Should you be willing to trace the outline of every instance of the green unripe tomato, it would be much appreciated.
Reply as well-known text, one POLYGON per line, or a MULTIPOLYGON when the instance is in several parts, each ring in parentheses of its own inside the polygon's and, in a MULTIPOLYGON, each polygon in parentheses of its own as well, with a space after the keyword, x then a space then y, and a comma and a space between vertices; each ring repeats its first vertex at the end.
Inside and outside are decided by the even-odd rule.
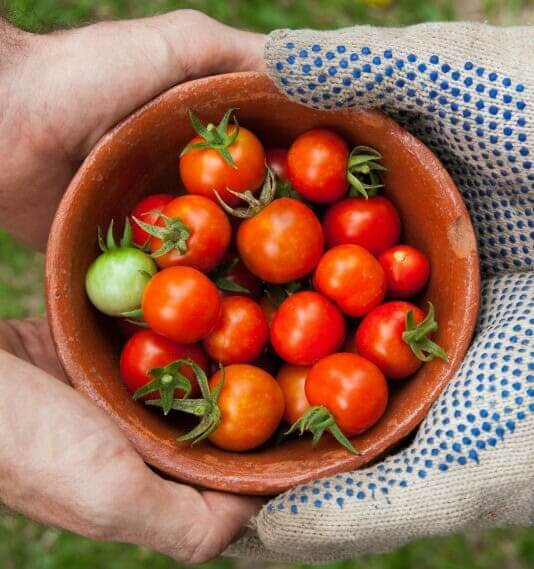
POLYGON ((97 309, 110 316, 117 316, 140 308, 144 288, 150 279, 157 271, 156 265, 151 257, 139 249, 130 246, 131 242, 131 231, 128 223, 125 228, 125 233, 119 247, 113 239, 113 223, 108 230, 107 244, 103 244, 103 239, 99 236, 101 248, 104 252, 94 260, 87 271, 85 285, 90 300, 97 309))

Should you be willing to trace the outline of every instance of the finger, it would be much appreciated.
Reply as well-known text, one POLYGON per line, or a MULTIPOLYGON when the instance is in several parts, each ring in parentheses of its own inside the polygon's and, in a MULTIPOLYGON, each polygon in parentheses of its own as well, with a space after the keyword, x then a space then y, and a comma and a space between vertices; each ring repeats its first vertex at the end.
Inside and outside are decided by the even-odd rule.
POLYGON ((239 496, 208 491, 201 493, 192 488, 165 480, 151 474, 146 480, 143 491, 137 493, 135 512, 125 513, 130 520, 138 520, 138 524, 130 528, 125 540, 142 544, 172 557, 178 561, 190 563, 202 563, 221 553, 226 547, 240 532, 245 524, 259 509, 263 501, 257 498, 239 496))

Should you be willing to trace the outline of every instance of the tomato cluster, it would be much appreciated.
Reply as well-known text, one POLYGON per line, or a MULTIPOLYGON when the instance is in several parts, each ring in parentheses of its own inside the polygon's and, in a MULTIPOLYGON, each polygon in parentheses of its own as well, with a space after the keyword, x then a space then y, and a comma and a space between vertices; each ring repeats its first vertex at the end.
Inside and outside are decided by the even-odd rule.
POLYGON ((137 324, 121 352, 120 373, 127 388, 135 398, 168 413, 172 410, 197 416, 199 424, 178 440, 197 442, 207 437, 214 445, 233 452, 254 449, 269 440, 283 420, 290 425, 288 433, 310 431, 315 445, 326 430, 350 452, 357 452, 348 439, 371 428, 385 412, 388 400, 388 380, 401 380, 415 373, 424 362, 447 354, 428 337, 437 328, 431 303, 427 314, 406 300, 424 289, 431 271, 424 253, 407 244, 400 244, 401 220, 393 202, 376 193, 383 187, 381 155, 371 147, 357 146, 351 151, 346 141, 335 132, 320 128, 302 133, 288 149, 265 149, 254 133, 231 121, 234 109, 229 109, 218 125, 203 125, 192 112, 189 117, 198 135, 183 149, 178 162, 185 193, 181 195, 152 194, 137 204, 126 221, 121 243, 116 245, 111 224, 106 240, 99 234, 102 253, 90 266, 86 280, 87 295, 96 307, 107 314, 137 324))

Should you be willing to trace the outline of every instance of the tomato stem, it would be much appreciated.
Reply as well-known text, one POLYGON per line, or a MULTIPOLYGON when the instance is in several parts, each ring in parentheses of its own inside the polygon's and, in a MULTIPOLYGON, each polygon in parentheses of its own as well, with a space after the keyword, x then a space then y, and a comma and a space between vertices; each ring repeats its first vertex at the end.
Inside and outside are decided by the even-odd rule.
POLYGON ((347 171, 347 180, 350 186, 349 193, 351 197, 363 196, 366 200, 369 197, 376 195, 378 189, 384 186, 377 172, 387 170, 384 166, 377 162, 383 158, 381 153, 371 147, 359 145, 352 150, 349 156, 347 171))
POLYGON ((162 246, 156 251, 151 254, 152 258, 157 258, 169 253, 171 250, 177 250, 182 256, 188 251, 187 242, 191 235, 191 229, 177 217, 172 218, 160 212, 150 212, 163 220, 163 226, 159 225, 151 224, 142 221, 135 217, 133 219, 138 226, 150 235, 162 241, 162 246))
POLYGON ((204 139, 204 142, 192 143, 185 147, 181 153, 180 157, 193 150, 198 149, 213 149, 219 152, 223 158, 232 168, 237 169, 237 166, 228 148, 235 142, 239 134, 239 125, 237 120, 234 115, 234 120, 235 128, 228 134, 228 126, 233 113, 238 109, 232 107, 226 111, 218 126, 210 123, 205 127, 197 116, 190 110, 187 111, 192 125, 195 131, 200 137, 204 139))
POLYGON ((249 191, 238 193, 226 187, 227 192, 239 198, 248 204, 248 207, 236 208, 232 208, 225 202, 217 191, 213 190, 219 203, 224 210, 229 214, 236 217, 245 219, 255 216, 263 209, 272 202, 275 197, 277 184, 274 174, 270 168, 266 167, 266 176, 258 199, 249 191))
POLYGON ((176 388, 184 391, 183 397, 187 398, 191 392, 192 387, 190 381, 181 371, 182 365, 190 366, 192 361, 188 358, 186 359, 179 359, 172 362, 161 368, 153 368, 148 371, 148 375, 153 379, 135 392, 132 397, 137 400, 149 394, 159 391, 161 406, 164 414, 167 415, 173 407, 174 395, 176 388))
POLYGON ((429 307, 425 319, 417 325, 412 309, 406 313, 406 328, 402 335, 403 341, 410 346, 415 356, 420 360, 426 362, 430 361, 437 357, 447 362, 448 358, 447 352, 436 343, 429 339, 428 335, 438 330, 438 325, 435 319, 435 311, 432 303, 428 302, 429 307))
POLYGON ((283 434, 288 435, 294 432, 298 429, 302 436, 306 430, 312 433, 312 446, 315 447, 317 445, 325 431, 328 431, 340 445, 353 454, 359 455, 360 453, 352 444, 348 438, 346 437, 337 424, 330 411, 324 406, 313 406, 283 434))

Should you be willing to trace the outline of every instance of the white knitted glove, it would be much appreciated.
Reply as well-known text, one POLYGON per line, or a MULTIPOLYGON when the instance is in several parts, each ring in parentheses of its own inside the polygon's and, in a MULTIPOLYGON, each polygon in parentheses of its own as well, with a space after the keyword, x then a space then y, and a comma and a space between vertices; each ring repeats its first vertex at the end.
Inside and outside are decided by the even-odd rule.
POLYGON ((453 532, 465 529, 534 524, 534 253, 534 171, 532 159, 534 131, 533 90, 534 29, 500 28, 470 24, 428 24, 402 29, 351 28, 334 32, 278 31, 269 36, 265 57, 276 84, 290 97, 305 104, 322 108, 361 106, 381 108, 421 139, 440 156, 462 192, 476 226, 484 278, 481 310, 475 339, 458 374, 434 406, 410 447, 372 467, 300 486, 270 501, 254 521, 254 529, 228 551, 234 555, 290 561, 322 562, 392 549, 419 537, 453 532))

